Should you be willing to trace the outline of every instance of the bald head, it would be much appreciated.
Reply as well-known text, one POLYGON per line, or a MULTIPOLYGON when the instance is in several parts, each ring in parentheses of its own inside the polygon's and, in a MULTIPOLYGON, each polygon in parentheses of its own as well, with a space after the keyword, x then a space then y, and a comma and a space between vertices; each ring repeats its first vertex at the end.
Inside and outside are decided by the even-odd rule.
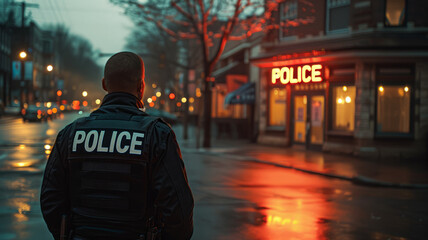
POLYGON ((115 92, 126 92, 132 94, 141 99, 144 89, 144 64, 142 59, 137 55, 131 52, 119 52, 110 57, 107 62, 104 69, 103 87, 108 93, 115 92))

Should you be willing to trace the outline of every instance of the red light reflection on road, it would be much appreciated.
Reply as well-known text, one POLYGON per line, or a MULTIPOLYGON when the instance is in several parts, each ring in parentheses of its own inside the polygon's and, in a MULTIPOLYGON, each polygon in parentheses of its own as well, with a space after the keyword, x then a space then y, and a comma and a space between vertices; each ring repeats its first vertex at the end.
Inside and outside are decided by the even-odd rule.
MULTIPOLYGON (((291 170, 287 170, 275 167, 260 165, 258 168, 239 171, 239 178, 242 184, 238 184, 243 188, 244 192, 239 192, 239 196, 249 200, 257 205, 257 208, 263 217, 263 224, 259 226, 254 226, 246 229, 247 233, 243 233, 243 235, 251 235, 256 234, 255 239, 325 239, 324 233, 327 227, 320 223, 319 219, 327 219, 331 216, 333 207, 329 201, 326 201, 326 193, 314 190, 329 186, 325 180, 319 177, 306 174, 291 170), (254 227, 258 229, 250 229, 254 227)), ((330 193, 334 195, 334 190, 330 193)))

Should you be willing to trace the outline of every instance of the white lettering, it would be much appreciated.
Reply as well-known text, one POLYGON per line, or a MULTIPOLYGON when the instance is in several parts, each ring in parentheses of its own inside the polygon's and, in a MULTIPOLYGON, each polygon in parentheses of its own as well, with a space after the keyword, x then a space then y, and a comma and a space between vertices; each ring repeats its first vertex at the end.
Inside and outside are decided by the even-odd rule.
MULTIPOLYGON (((140 155, 142 152, 141 147, 143 143, 144 133, 133 132, 123 131, 120 132, 116 131, 112 131, 111 138, 105 140, 110 145, 104 145, 104 137, 106 136, 106 130, 91 130, 87 133, 84 131, 80 130, 76 132, 73 140, 72 151, 76 153, 78 144, 84 144, 84 148, 86 152, 91 152, 108 153, 106 152, 112 153, 116 152, 121 153, 125 153, 129 151, 129 154, 140 155), (129 140, 129 144, 123 142, 124 139, 129 140)), ((107 136, 109 135, 107 132, 107 136)))
POLYGON ((72 151, 75 152, 77 149, 77 144, 80 144, 84 142, 86 133, 83 131, 76 131, 75 137, 74 138, 72 151))
POLYGON ((91 152, 94 151, 97 146, 98 134, 99 133, 95 130, 91 130, 87 135, 85 141, 85 149, 87 152, 91 152), (89 147, 90 139, 93 135, 93 139, 91 147, 90 145, 89 147))
POLYGON ((112 153, 114 152, 114 148, 117 135, 117 131, 113 131, 110 143, 109 152, 112 153))
POLYGON ((134 148, 138 145, 140 146, 142 143, 142 141, 138 141, 137 139, 138 137, 143 138, 144 138, 144 134, 142 133, 136 133, 134 132, 132 137, 130 150, 130 154, 135 154, 139 155, 141 154, 141 150, 137 150, 134 148))
POLYGON ((129 146, 124 146, 122 149, 121 144, 122 140, 125 135, 125 138, 128 140, 132 139, 131 138, 131 136, 129 132, 125 131, 121 132, 118 136, 116 144, 116 148, 119 153, 125 153, 127 150, 128 152, 129 146))
POLYGON ((105 132, 106 131, 101 131, 98 141, 97 152, 107 152, 108 150, 108 148, 107 147, 103 147, 102 145, 105 132))

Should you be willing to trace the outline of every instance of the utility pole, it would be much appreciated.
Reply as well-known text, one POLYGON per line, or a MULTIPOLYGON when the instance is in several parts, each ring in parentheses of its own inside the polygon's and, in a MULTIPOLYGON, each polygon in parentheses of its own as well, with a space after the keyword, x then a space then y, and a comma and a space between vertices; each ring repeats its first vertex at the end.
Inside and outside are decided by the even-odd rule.
POLYGON ((27 3, 24 1, 22 2, 15 2, 11 4, 21 6, 21 28, 24 28, 25 26, 25 11, 26 7, 34 8, 38 8, 39 6, 39 4, 27 3))
MULTIPOLYGON (((27 44, 25 37, 25 11, 26 7, 30 7, 37 8, 40 6, 38 4, 26 3, 24 0, 23 2, 15 3, 11 3, 14 5, 20 5, 21 7, 21 44, 22 50, 26 50, 26 42, 27 44)), ((24 106, 24 88, 26 85, 26 101, 30 100, 29 99, 29 84, 26 84, 25 79, 25 69, 24 71, 25 63, 25 58, 21 58, 21 71, 20 92, 20 104, 21 112, 24 106)))

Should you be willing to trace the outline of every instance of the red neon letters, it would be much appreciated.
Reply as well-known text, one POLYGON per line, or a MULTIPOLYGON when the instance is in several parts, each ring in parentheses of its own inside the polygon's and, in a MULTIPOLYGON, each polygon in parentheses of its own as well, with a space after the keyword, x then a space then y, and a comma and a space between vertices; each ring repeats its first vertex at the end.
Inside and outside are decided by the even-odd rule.
POLYGON ((280 83, 285 85, 290 83, 293 84, 297 83, 322 82, 321 71, 323 66, 319 64, 315 64, 313 65, 309 65, 297 66, 297 73, 294 73, 296 69, 294 66, 290 67, 274 68, 272 70, 272 81, 271 79, 272 84, 276 84, 279 80, 280 83))

